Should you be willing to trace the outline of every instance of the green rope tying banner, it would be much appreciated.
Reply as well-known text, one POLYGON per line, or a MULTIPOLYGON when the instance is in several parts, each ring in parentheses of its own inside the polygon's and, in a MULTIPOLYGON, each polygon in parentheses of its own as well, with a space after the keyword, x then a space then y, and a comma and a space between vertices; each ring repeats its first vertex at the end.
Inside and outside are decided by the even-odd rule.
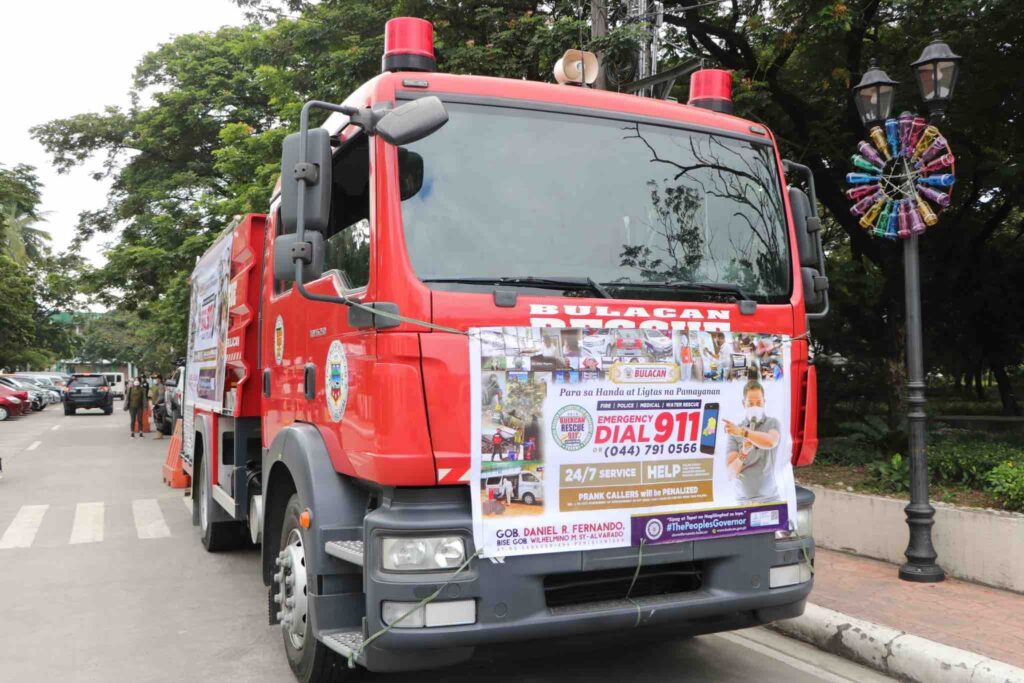
POLYGON ((637 613, 634 627, 640 626, 642 615, 641 606, 634 600, 630 596, 637 580, 642 566, 643 558, 643 550, 646 540, 645 538, 641 538, 638 550, 638 559, 636 569, 627 592, 626 599, 636 607, 637 613))
MULTIPOLYGON (((808 566, 810 572, 813 577, 815 570, 809 555, 807 542, 805 537, 800 537, 798 536, 803 557, 808 566)), ((791 519, 789 522, 789 531, 796 534, 799 534, 798 530, 794 521, 791 519)))
POLYGON ((459 567, 446 582, 430 595, 418 603, 395 621, 376 632, 363 642, 358 649, 350 653, 347 662, 349 668, 354 670, 356 660, 373 641, 385 634, 419 609, 424 609, 426 605, 434 601, 454 580, 459 574, 469 566, 471 562, 481 554, 483 548, 480 548, 459 567))

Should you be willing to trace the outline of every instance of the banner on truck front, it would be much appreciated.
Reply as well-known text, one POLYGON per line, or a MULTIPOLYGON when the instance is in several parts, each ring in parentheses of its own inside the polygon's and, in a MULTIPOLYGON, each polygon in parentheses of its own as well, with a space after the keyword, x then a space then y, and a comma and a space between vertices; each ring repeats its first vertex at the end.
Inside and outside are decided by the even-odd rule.
POLYGON ((190 463, 194 445, 194 409, 198 407, 220 412, 223 408, 224 387, 226 368, 226 342, 231 302, 230 271, 233 230, 227 230, 221 238, 211 246, 198 262, 191 276, 191 295, 183 412, 183 452, 190 463))
POLYGON ((795 488, 791 464, 790 403, 790 342, 780 335, 711 331, 503 327, 471 330, 471 483, 475 543, 485 557, 493 557, 688 541, 787 529, 795 515, 795 488))

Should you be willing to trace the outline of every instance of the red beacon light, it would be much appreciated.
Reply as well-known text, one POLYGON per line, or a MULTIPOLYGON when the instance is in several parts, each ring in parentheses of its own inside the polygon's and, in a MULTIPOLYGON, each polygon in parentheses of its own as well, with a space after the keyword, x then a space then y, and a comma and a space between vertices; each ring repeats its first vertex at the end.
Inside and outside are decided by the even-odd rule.
POLYGON ((733 110, 733 103, 731 95, 731 73, 725 70, 715 69, 702 69, 692 73, 690 82, 689 105, 705 108, 717 112, 731 114, 733 110))
POLYGON ((411 17, 399 17, 387 21, 385 29, 385 45, 382 66, 382 72, 403 71, 415 71, 432 72, 436 71, 436 62, 433 45, 433 26, 428 20, 411 17))

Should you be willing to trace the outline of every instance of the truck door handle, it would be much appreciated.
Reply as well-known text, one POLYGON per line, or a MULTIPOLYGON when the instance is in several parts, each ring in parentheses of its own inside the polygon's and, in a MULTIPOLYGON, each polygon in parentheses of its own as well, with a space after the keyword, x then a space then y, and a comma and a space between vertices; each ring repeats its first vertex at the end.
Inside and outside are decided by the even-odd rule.
POLYGON ((265 368, 263 373, 262 382, 262 389, 264 397, 269 397, 271 393, 271 371, 269 368, 265 368))
POLYGON ((316 365, 312 363, 307 363, 304 368, 304 390, 305 396, 308 400, 312 400, 315 398, 316 386, 316 365))

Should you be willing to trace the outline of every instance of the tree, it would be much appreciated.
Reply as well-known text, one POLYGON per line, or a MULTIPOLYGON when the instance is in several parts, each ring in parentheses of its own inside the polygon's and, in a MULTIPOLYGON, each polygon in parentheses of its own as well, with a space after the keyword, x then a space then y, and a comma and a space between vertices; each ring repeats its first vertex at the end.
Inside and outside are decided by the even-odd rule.
POLYGON ((34 308, 32 292, 32 281, 23 268, 7 256, 0 255, 0 318, 3 322, 0 326, 0 367, 6 367, 15 365, 20 354, 33 343, 35 330, 33 318, 34 308))
POLYGON ((41 216, 36 210, 40 201, 41 186, 31 166, 19 164, 12 170, 7 170, 0 164, 0 251, 21 265, 40 259, 46 251, 50 236, 48 232, 34 226, 41 216))
MULTIPOLYGON (((1024 5, 1008 0, 980 3, 951 0, 750 1, 698 7, 696 0, 666 2, 666 21, 673 29, 665 48, 673 54, 694 54, 735 72, 737 113, 767 122, 778 136, 785 154, 813 168, 819 195, 831 224, 850 246, 832 254, 850 262, 831 271, 862 279, 869 271, 879 279, 876 298, 867 303, 858 292, 854 300, 869 305, 871 321, 885 321, 853 330, 839 314, 814 328, 828 346, 843 345, 842 334, 861 336, 863 359, 882 359, 877 386, 887 387, 891 416, 896 417, 902 385, 902 266, 899 247, 870 239, 849 213, 842 180, 848 165, 846 159, 862 134, 849 89, 873 55, 894 74, 916 58, 933 27, 941 28, 944 38, 965 57, 958 93, 943 128, 957 155, 958 188, 943 224, 922 241, 923 300, 927 337, 926 360, 933 365, 944 356, 931 354, 936 347, 955 348, 978 363, 999 366, 998 377, 1023 360, 1015 322, 1023 314, 1020 297, 1000 298, 1000 313, 988 309, 983 321, 977 314, 982 284, 1006 282, 1016 272, 1011 261, 996 258, 1003 240, 1016 241, 1021 232, 1021 176, 1013 171, 1021 153, 1020 121, 1022 104, 1017 92, 1015 65, 1024 64, 1024 5), (986 330, 980 340, 976 325, 986 330)), ((921 108, 909 72, 897 97, 897 110, 921 108)), ((843 281, 832 276, 836 311, 845 308, 843 281)), ((1007 402, 1013 391, 1001 392, 1007 402)))

